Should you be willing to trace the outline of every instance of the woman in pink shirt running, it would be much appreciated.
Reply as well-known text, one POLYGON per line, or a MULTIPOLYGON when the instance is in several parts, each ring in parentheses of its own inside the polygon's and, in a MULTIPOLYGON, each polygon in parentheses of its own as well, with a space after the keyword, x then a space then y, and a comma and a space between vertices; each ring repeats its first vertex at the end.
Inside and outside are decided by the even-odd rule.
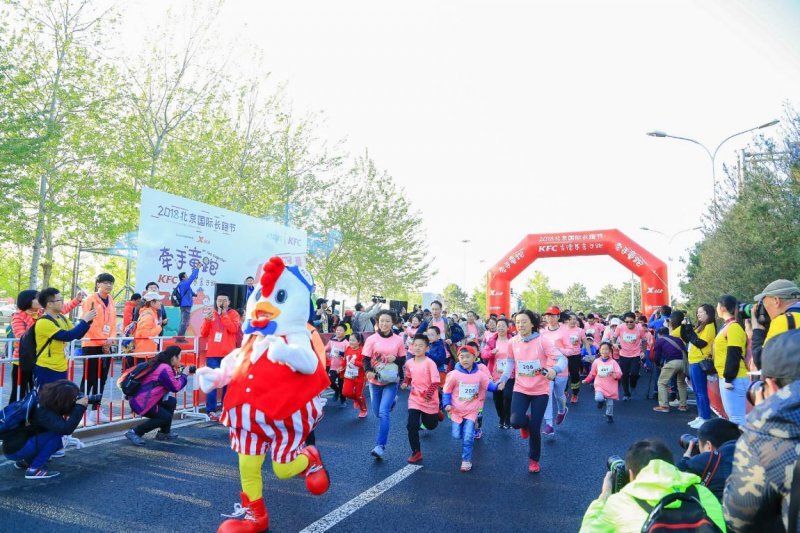
POLYGON ((513 358, 510 357, 509 344, 512 336, 509 332, 509 323, 506 318, 497 319, 496 332, 486 343, 482 351, 481 357, 486 362, 492 378, 495 382, 499 380, 508 366, 513 367, 504 391, 497 389, 493 394, 493 398, 499 421, 499 429, 511 429, 511 401, 515 376, 513 358))
MULTIPOLYGON (((513 389, 511 409, 511 426, 520 430, 521 437, 529 440, 529 454, 528 471, 532 473, 540 472, 541 438, 540 429, 548 401, 551 384, 559 372, 563 371, 567 365, 566 358, 558 351, 553 342, 539 334, 540 315, 525 309, 516 315, 516 323, 518 334, 510 343, 510 351, 516 367, 516 379, 513 389), (555 365, 550 366, 551 361, 555 361, 555 365)), ((505 388, 512 370, 508 367, 501 378, 498 388, 505 388)))
POLYGON ((623 315, 623 323, 617 326, 613 334, 613 341, 619 348, 619 364, 622 370, 623 401, 629 401, 639 379, 640 362, 644 354, 646 338, 644 332, 640 326, 636 324, 636 315, 632 312, 628 312, 623 315))

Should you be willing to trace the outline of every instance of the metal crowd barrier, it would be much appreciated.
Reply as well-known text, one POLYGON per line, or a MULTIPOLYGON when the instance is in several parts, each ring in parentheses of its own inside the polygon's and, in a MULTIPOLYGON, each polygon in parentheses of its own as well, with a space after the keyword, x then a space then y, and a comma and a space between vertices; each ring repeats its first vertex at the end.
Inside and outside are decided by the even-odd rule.
MULTIPOLYGON (((108 361, 108 375, 104 390, 102 403, 99 409, 105 409, 109 418, 108 422, 100 421, 100 410, 95 411, 89 406, 80 425, 76 430, 76 434, 98 427, 111 427, 125 424, 138 417, 131 409, 117 383, 120 376, 138 362, 154 357, 160 351, 171 345, 178 345, 182 348, 181 356, 182 364, 200 367, 199 339, 195 337, 150 337, 156 343, 158 350, 147 352, 126 352, 123 346, 124 341, 135 342, 133 337, 113 337, 106 339, 95 339, 87 338, 70 342, 67 346, 67 378, 79 385, 84 393, 89 394, 89 380, 86 375, 88 368, 86 362, 93 359, 104 361, 97 365, 97 381, 101 381, 104 363, 108 361), (108 340, 112 342, 110 353, 97 355, 82 355, 81 342, 87 340, 108 340)), ((19 368, 13 356, 14 344, 20 339, 8 338, 0 338, 0 407, 7 405, 11 394, 11 372, 18 372, 19 368)), ((178 402, 177 414, 184 418, 193 418, 209 420, 206 414, 200 412, 200 407, 204 405, 195 375, 189 374, 186 388, 174 394, 178 402)), ((83 447, 78 439, 72 438, 70 442, 77 447, 83 447)), ((18 379, 17 388, 17 399, 21 399, 20 392, 21 386, 18 379)))

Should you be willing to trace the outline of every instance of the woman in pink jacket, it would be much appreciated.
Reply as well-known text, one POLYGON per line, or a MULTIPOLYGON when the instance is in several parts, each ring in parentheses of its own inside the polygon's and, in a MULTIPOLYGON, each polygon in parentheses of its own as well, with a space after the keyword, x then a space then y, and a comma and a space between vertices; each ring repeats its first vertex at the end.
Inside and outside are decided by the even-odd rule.
POLYGON ((507 384, 506 390, 497 390, 493 392, 494 402, 499 421, 499 429, 511 429, 510 419, 511 415, 511 401, 514 384, 515 374, 513 367, 514 363, 509 353, 509 343, 512 337, 509 333, 509 324, 507 319, 501 318, 496 321, 496 331, 486 342, 481 353, 481 359, 486 362, 493 381, 497 382, 503 374, 507 366, 512 366, 511 374, 507 384))
POLYGON ((605 415, 607 423, 613 423, 613 406, 614 400, 619 400, 619 381, 623 375, 620 366, 612 357, 613 351, 612 343, 604 341, 600 346, 599 357, 594 360, 589 374, 583 383, 588 384, 594 381, 595 399, 598 405, 598 409, 606 408, 605 415))

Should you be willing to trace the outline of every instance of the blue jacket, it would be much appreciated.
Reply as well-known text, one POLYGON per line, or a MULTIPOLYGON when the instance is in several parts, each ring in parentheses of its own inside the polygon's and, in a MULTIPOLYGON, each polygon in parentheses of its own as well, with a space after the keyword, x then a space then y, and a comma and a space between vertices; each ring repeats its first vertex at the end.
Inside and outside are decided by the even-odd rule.
POLYGON ((665 323, 668 321, 669 317, 664 317, 656 318, 655 313, 653 313, 650 318, 648 322, 648 327, 655 330, 657 335, 659 329, 665 327, 665 323))
POLYGON ((705 485, 720 501, 722 501, 725 484, 727 479, 731 473, 733 466, 734 454, 736 446, 736 439, 722 444, 718 450, 718 455, 720 459, 719 464, 715 472, 714 469, 717 461, 715 455, 713 458, 711 452, 703 452, 691 458, 683 457, 677 466, 682 472, 690 472, 702 478, 703 480, 704 474, 708 475, 713 473, 705 485))
POLYGON ((192 271, 190 276, 179 283, 177 287, 180 298, 180 307, 191 307, 193 304, 193 300, 196 293, 192 290, 191 285, 196 279, 199 272, 199 268, 194 268, 192 271))
POLYGON ((444 341, 442 339, 430 344, 428 351, 426 352, 426 356, 433 360, 437 366, 437 369, 441 372, 446 371, 446 366, 447 352, 444 341))
MULTIPOLYGON (((461 366, 459 362, 455 366, 454 371, 458 371, 467 374, 473 374, 479 371, 478 364, 473 364, 472 368, 469 372, 461 366)), ((443 407, 448 405, 452 405, 452 393, 444 393, 442 403, 443 407)), ((489 380, 487 389, 489 392, 493 392, 497 390, 497 384, 490 380, 489 380)))

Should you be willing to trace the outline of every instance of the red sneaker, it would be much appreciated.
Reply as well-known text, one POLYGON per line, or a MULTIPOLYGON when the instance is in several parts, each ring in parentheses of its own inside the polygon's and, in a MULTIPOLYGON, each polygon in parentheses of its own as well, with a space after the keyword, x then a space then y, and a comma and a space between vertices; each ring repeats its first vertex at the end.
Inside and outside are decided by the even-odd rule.
POLYGON ((309 461, 308 467, 298 475, 305 477, 307 490, 315 495, 320 495, 324 493, 328 490, 330 483, 329 476, 322 463, 318 449, 314 446, 306 446, 300 453, 308 457, 309 461))
POLYGON ((408 458, 407 462, 412 464, 417 463, 422 461, 423 457, 421 451, 416 451, 408 458))
MULTIPOLYGON (((530 435, 529 427, 529 423, 524 427, 520 428, 520 434, 523 439, 528 439, 530 435)), ((530 422, 530 417, 529 415, 527 416, 528 422, 530 422)))
POLYGON ((218 528, 217 533, 256 533, 268 530, 268 514, 266 510, 263 498, 250 502, 245 493, 241 492, 242 505, 237 505, 233 514, 229 515, 222 515, 230 518, 222 523, 218 528))
POLYGON ((358 416, 359 419, 363 419, 367 417, 368 416, 368 412, 366 408, 366 407, 362 409, 361 409, 358 416))
POLYGON ((529 463, 528 468, 529 473, 539 473, 540 471, 540 465, 539 461, 534 461, 536 460, 529 459, 529 463))
POLYGON ((208 417, 211 422, 219 422, 219 416, 214 412, 212 412, 207 414, 208 417))
POLYGON ((441 422, 443 422, 445 418, 445 415, 443 411, 441 409, 437 414, 438 420, 441 422))
POLYGON ((578 403, 578 399, 577 395, 573 394, 572 393, 570 403, 572 404, 576 404, 578 403))

